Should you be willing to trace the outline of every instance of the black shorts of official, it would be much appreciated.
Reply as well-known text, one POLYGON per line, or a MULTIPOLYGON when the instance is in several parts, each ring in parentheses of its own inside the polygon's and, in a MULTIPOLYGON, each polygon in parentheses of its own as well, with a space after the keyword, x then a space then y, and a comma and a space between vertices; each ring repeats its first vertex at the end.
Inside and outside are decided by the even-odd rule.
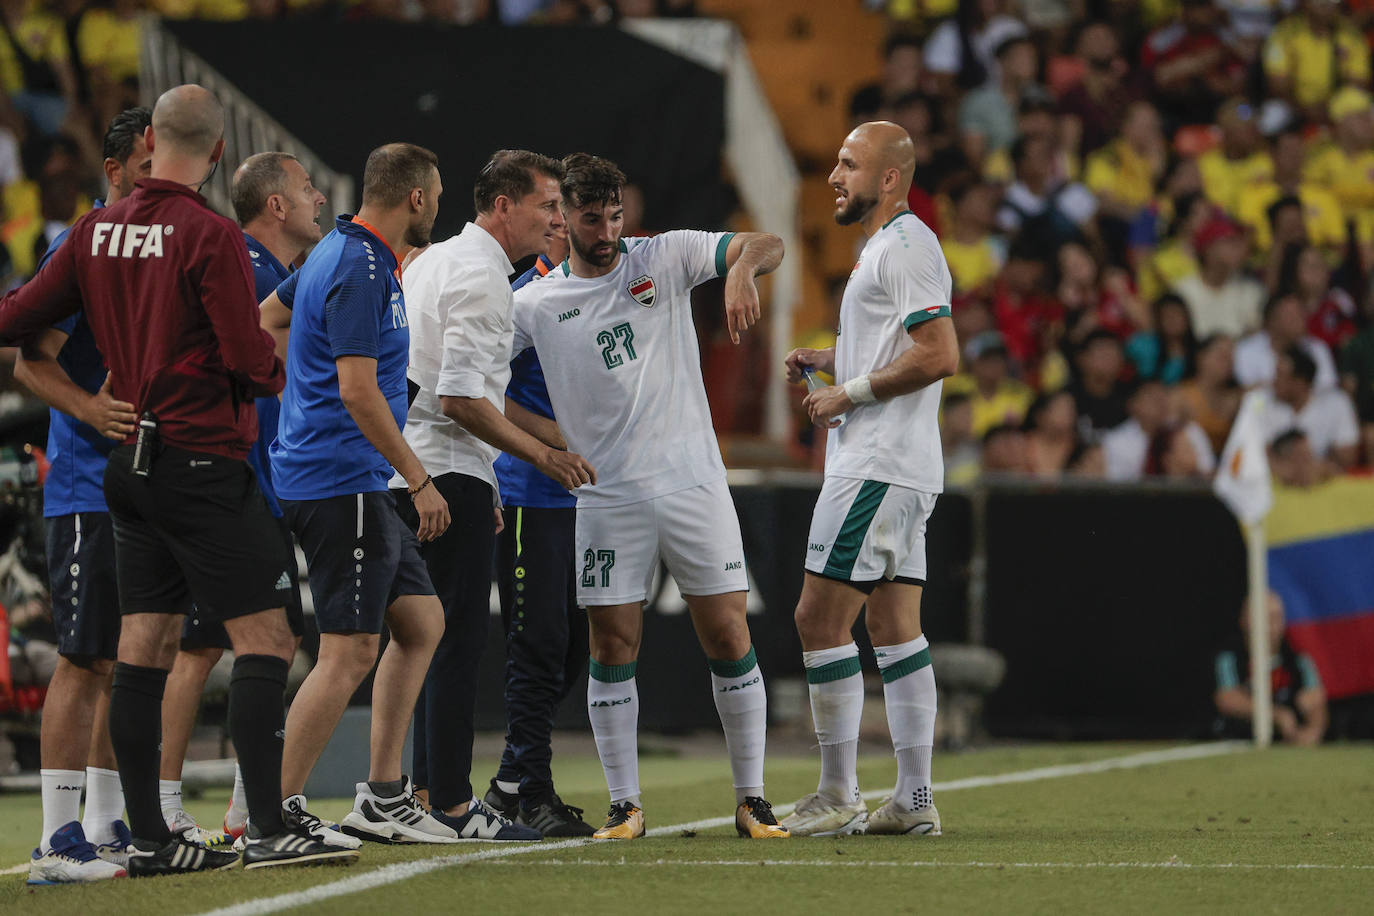
POLYGON ((97 659, 116 659, 120 631, 120 606, 117 586, 113 527, 107 512, 82 512, 46 518, 46 548, 53 617, 60 655, 82 665, 97 659))
MULTIPOLYGON (((222 623, 209 619, 200 613, 198 607, 193 606, 188 614, 183 627, 180 648, 187 651, 215 648, 227 650, 232 648, 232 643, 222 623)), ((275 518, 285 546, 288 563, 287 570, 291 577, 292 587, 285 606, 287 621, 293 635, 299 639, 305 635, 304 613, 299 586, 299 572, 292 533, 284 518, 275 518)))
POLYGON ((122 614, 150 613, 187 614, 193 603, 206 619, 222 621, 285 606, 295 585, 290 562, 278 527, 246 461, 167 446, 154 458, 148 478, 132 473, 133 446, 118 446, 110 455, 103 483, 114 530, 119 593, 122 614))
POLYGON ((387 608, 400 596, 435 594, 415 533, 403 525, 387 490, 312 500, 279 500, 285 517, 304 550, 317 627, 321 633, 381 633, 387 608))

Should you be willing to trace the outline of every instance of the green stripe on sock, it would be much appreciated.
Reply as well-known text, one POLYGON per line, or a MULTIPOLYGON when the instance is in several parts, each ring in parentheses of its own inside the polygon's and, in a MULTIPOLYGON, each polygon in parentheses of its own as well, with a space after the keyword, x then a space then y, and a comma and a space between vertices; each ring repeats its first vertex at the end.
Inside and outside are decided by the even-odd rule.
POLYGON ((616 683, 626 681, 634 677, 636 672, 637 662, 633 661, 627 664, 611 666, 604 665, 593 659, 589 659, 589 677, 603 683, 616 683))
POLYGON ((818 684, 831 682, 860 674, 861 670, 859 659, 856 655, 814 668, 807 668, 806 672, 808 684, 818 684))
POLYGON ((830 552, 823 574, 828 577, 846 580, 850 578, 868 529, 888 489, 888 484, 875 481, 864 481, 849 510, 830 552))
POLYGON ((752 645, 746 655, 735 661, 708 659, 708 664, 712 673, 723 678, 732 678, 742 676, 757 667, 757 662, 755 650, 752 645))
POLYGON ((884 683, 889 683, 932 664, 929 649, 926 648, 888 667, 881 670, 882 678, 884 683))

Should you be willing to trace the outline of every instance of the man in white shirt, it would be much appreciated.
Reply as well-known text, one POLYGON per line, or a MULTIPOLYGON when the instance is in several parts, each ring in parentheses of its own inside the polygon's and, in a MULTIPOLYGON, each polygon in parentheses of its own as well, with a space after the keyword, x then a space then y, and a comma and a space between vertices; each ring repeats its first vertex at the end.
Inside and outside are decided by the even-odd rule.
MULTIPOLYGON (((1105 433, 1101 441, 1108 480, 1137 481, 1145 475, 1152 445, 1156 437, 1169 427, 1169 399, 1166 387, 1157 379, 1144 379, 1138 383, 1128 400, 1130 419, 1105 433)), ((1195 423, 1189 422, 1180 430, 1193 452, 1198 473, 1209 474, 1215 469, 1216 460, 1205 432, 1195 423)))
POLYGON ((909 835, 939 835, 942 827, 932 797, 931 766, 936 708, 936 687, 928 644, 920 626, 920 600, 926 576, 925 525, 944 483, 938 417, 943 379, 958 370, 959 350, 950 310, 951 276, 936 236, 905 205, 914 170, 913 145, 906 131, 889 121, 861 124, 845 139, 829 181, 837 191, 835 219, 840 225, 860 224, 868 239, 846 286, 835 348, 793 350, 786 359, 788 381, 799 382, 806 367, 834 374, 836 385, 812 391, 804 401, 814 423, 828 427, 825 478, 810 528, 802 594, 796 612, 821 758, 821 775, 817 792, 802 799, 783 822, 794 834, 824 836, 861 832, 909 835), (858 652, 850 631, 866 604, 866 624, 882 674, 888 723, 898 763, 897 787, 871 818, 857 784, 856 758, 864 691, 858 652))
POLYGON ((1195 233, 1193 243, 1200 265, 1198 272, 1182 278, 1173 289, 1184 301, 1192 319, 1194 333, 1200 340, 1218 332, 1237 338, 1259 327, 1264 291, 1262 285, 1242 272, 1248 248, 1239 227, 1224 216, 1216 216, 1195 233))
MULTIPOLYGON (((519 456, 570 490, 596 479, 593 469, 580 456, 566 452, 556 424, 506 402, 512 335, 511 261, 544 251, 562 219, 559 209, 559 182, 564 173, 560 162, 526 150, 498 151, 480 172, 474 187, 475 218, 457 235, 432 246, 409 262, 404 273, 406 310, 410 333, 409 379, 413 396, 403 434, 450 507, 453 523, 444 534, 422 546, 422 554, 445 611, 445 632, 434 655, 415 713, 414 772, 417 786, 425 786, 435 817, 468 839, 540 839, 539 832, 507 820, 475 798, 470 781, 478 661, 486 641, 494 541, 501 522, 493 463, 501 450, 519 456)), ((395 490, 397 508, 408 522, 412 508, 404 490, 395 490)))
POLYGON ((1306 318, 1301 302, 1295 294, 1271 298, 1265 305, 1263 328, 1237 342, 1234 357, 1234 371, 1236 379, 1245 388, 1271 385, 1275 378, 1278 356, 1294 345, 1301 347, 1316 364, 1315 387, 1319 389, 1336 386, 1338 377, 1331 351, 1324 341, 1307 333, 1306 318))
POLYGON ((1279 357, 1273 388, 1273 396, 1267 404, 1264 418, 1267 440, 1272 442, 1294 427, 1304 433, 1317 460, 1328 461, 1341 469, 1348 469, 1354 465, 1358 456, 1359 426, 1354 406, 1348 394, 1338 387, 1319 389, 1315 387, 1316 365, 1303 349, 1294 345, 1279 357))
POLYGON ((644 602, 661 560, 676 580, 709 663, 714 697, 725 733, 735 789, 735 825, 742 837, 786 837, 762 794, 767 698, 745 615, 748 581, 740 533, 707 403, 690 300, 691 289, 714 277, 724 277, 727 327, 734 341, 761 316, 755 277, 774 269, 783 256, 781 239, 766 233, 671 231, 649 238, 622 239, 624 174, 608 160, 578 152, 566 158, 562 196, 571 250, 568 260, 515 293, 515 353, 534 345, 542 364, 555 415, 570 444, 597 465, 598 479, 579 489, 576 521, 577 599, 588 611, 590 652, 588 694, 589 716, 612 800, 606 823, 595 835, 599 839, 635 839, 645 834, 637 761, 638 692, 635 680, 644 602))

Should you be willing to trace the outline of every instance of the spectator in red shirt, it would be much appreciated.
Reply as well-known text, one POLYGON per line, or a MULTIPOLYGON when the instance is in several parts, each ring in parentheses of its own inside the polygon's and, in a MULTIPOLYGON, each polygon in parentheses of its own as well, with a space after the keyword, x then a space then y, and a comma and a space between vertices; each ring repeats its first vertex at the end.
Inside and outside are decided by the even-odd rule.
POLYGON ((1076 55, 1084 64, 1083 77, 1079 83, 1066 91, 1061 98, 1059 108, 1066 130, 1066 137, 1069 143, 1077 142, 1078 153, 1082 157, 1105 145, 1117 135, 1127 108, 1136 95, 1124 83, 1130 70, 1120 51, 1120 42, 1113 28, 1105 23, 1094 23, 1085 27, 1077 40, 1076 55))
POLYGON ((1177 20, 1150 33, 1142 46, 1141 65, 1152 83, 1161 111, 1173 126, 1211 122, 1221 101, 1241 92, 1245 79, 1245 65, 1221 38, 1222 14, 1211 0, 1184 0, 1177 20))

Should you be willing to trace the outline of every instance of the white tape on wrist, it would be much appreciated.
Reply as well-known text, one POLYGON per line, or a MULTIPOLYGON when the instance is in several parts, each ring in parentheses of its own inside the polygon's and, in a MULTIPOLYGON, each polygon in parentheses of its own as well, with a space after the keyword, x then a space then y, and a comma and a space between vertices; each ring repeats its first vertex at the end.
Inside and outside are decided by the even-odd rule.
POLYGON ((873 402, 877 399, 873 392, 870 378, 867 374, 852 379, 845 383, 843 387, 851 402, 856 405, 873 402))

